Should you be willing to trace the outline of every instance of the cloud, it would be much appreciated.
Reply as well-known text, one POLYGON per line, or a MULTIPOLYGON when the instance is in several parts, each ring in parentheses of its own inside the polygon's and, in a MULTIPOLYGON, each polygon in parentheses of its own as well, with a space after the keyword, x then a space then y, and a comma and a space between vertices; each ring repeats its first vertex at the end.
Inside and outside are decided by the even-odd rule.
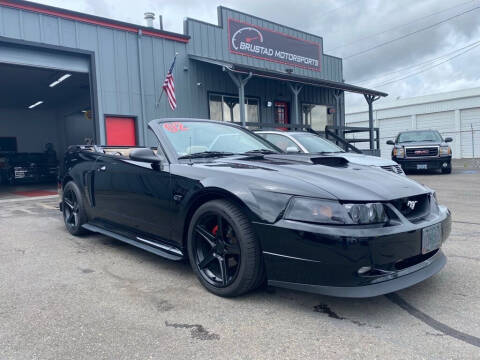
MULTIPOLYGON (((373 0, 294 0, 277 0, 273 1, 243 0, 208 1, 180 0, 173 2, 150 0, 123 1, 115 0, 79 0, 67 2, 60 0, 38 0, 42 3, 143 25, 143 12, 150 11, 163 15, 164 29, 182 33, 184 17, 190 17, 217 24, 217 8, 220 4, 283 24, 322 36, 326 53, 342 57, 347 56, 417 30, 418 33, 355 57, 344 60, 344 79, 353 84, 364 79, 372 79, 361 86, 370 86, 380 83, 384 74, 436 57, 480 39, 479 9, 424 31, 420 29, 472 8, 480 6, 480 0, 409 0, 395 1, 373 0)), ((476 64, 480 54, 480 47, 447 63, 418 75, 392 84, 379 86, 378 89, 390 93, 389 100, 469 87, 480 86, 480 73, 476 64)), ((365 103, 361 96, 347 95, 347 106, 365 103)), ((398 72, 390 76, 394 79, 409 72, 398 72)))

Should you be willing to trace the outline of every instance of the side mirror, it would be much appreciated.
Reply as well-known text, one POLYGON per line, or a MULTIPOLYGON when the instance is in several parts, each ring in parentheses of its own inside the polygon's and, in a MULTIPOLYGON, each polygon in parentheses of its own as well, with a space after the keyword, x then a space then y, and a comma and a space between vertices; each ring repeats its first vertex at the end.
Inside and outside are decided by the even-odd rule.
POLYGON ((451 142, 454 140, 450 137, 446 137, 444 140, 446 143, 451 142))
POLYGON ((161 162, 161 158, 157 156, 153 150, 149 148, 139 148, 131 151, 129 157, 131 160, 156 164, 160 164, 161 162))
POLYGON ((295 146, 290 146, 286 148, 286 152, 289 153, 298 153, 301 151, 295 146))
POLYGON ((392 140, 387 140, 386 143, 388 145, 395 145, 394 141, 392 140))

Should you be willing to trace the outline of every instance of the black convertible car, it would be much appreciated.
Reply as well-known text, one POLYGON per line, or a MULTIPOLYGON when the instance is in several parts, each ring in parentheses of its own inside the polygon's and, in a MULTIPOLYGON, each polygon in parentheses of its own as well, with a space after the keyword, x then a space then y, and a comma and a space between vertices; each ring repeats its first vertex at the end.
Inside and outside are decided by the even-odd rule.
POLYGON ((188 259, 199 280, 209 291, 222 296, 237 296, 255 288, 267 281, 271 285, 342 297, 370 297, 402 289, 426 279, 441 270, 447 261, 440 248, 449 235, 451 226, 450 213, 446 207, 438 205, 434 191, 410 179, 366 166, 353 165, 343 158, 332 155, 285 154, 261 137, 236 125, 214 121, 190 119, 152 120, 148 125, 158 140, 159 148, 132 148, 88 146, 72 146, 67 152, 60 178, 63 188, 61 207, 67 231, 77 236, 88 230, 110 236, 172 260, 188 259))

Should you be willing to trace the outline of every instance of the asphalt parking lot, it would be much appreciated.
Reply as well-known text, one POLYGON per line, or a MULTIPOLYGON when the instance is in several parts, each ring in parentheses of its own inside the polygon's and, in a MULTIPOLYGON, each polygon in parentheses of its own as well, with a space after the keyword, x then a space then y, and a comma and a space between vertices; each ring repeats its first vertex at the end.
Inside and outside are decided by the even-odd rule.
POLYGON ((168 261, 112 239, 97 234, 77 239, 66 232, 54 198, 22 201, 11 200, 0 202, 0 359, 213 359, 323 358, 329 359, 480 359, 480 170, 455 169, 452 175, 415 175, 411 177, 437 190, 440 202, 449 206, 453 213, 452 235, 443 248, 449 260, 446 268, 434 277, 411 288, 386 296, 356 300, 334 298, 278 289, 263 289, 237 299, 223 299, 210 294, 202 288, 187 264, 168 261))

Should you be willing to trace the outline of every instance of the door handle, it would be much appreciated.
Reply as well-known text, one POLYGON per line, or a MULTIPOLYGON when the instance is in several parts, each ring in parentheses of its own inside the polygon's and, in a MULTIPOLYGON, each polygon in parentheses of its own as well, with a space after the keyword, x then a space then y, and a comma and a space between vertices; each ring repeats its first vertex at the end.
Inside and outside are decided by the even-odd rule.
POLYGON ((106 166, 104 165, 105 166, 102 166, 96 170, 100 171, 106 171, 106 166))

